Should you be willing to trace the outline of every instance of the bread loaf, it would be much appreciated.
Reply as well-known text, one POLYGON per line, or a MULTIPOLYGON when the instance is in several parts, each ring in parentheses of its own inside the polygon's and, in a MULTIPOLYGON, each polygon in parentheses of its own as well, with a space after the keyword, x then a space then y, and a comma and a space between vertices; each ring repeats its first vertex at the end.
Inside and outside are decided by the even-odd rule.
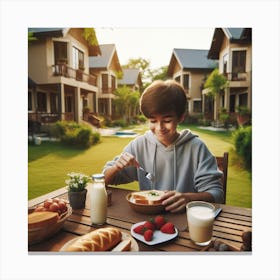
POLYGON ((147 190, 149 191, 133 192, 131 195, 131 201, 134 203, 148 205, 160 205, 162 201, 162 196, 164 193, 164 191, 156 190, 147 190))
POLYGON ((68 247, 64 250, 67 251, 73 252, 86 251, 107 251, 111 249, 115 246, 120 242, 122 238, 122 234, 121 233, 117 228, 109 227, 107 228, 103 228, 95 230, 89 233, 82 236, 75 241, 68 247))
POLYGON ((58 222, 59 216, 57 212, 41 211, 43 212, 33 212, 28 215, 28 229, 30 230, 43 227, 49 226, 58 222))

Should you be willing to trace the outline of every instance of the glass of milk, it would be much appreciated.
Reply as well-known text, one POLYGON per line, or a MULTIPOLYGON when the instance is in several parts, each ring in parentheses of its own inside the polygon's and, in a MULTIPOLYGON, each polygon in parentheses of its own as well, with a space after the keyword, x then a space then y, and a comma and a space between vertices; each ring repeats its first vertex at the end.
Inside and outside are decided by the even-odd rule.
POLYGON ((191 201, 186 206, 188 226, 190 237, 193 242, 198 245, 203 246, 208 245, 211 241, 213 229, 214 216, 215 206, 210 203, 202 201, 191 201))

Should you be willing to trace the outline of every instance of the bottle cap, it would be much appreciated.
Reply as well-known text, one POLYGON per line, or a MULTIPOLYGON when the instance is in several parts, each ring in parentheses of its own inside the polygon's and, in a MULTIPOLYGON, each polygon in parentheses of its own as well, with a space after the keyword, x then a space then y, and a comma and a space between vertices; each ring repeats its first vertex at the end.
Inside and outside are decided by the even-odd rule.
POLYGON ((93 174, 92 177, 94 179, 104 179, 104 177, 105 179, 104 174, 100 173, 101 174, 93 174))

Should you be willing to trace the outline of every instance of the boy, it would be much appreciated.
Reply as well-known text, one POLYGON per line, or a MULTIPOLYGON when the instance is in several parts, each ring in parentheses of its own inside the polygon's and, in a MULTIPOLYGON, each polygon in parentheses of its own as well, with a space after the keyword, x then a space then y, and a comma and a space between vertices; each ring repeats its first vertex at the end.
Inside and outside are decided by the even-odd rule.
POLYGON ((177 129, 178 124, 183 121, 187 103, 186 95, 181 85, 174 81, 169 80, 167 81, 155 81, 145 90, 140 100, 140 110, 147 117, 150 130, 143 135, 136 138, 125 147, 123 153, 112 161, 106 163, 104 170, 106 184, 122 184, 134 181, 139 181, 140 190, 154 189, 167 190, 164 195, 162 204, 166 206, 166 211, 175 212, 185 211, 185 207, 188 202, 194 200, 200 200, 218 203, 222 203, 223 199, 223 189, 221 183, 221 179, 222 173, 218 170, 215 158, 210 152, 204 143, 188 129, 178 132, 177 129), (147 179, 145 170, 152 174, 152 180, 147 179), (138 168, 142 167, 145 171, 138 168))

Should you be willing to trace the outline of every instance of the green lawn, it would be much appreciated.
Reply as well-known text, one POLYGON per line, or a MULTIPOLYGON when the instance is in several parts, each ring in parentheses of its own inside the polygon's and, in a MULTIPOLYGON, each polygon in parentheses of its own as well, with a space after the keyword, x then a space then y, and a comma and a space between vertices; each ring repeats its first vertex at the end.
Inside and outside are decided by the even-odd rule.
MULTIPOLYGON (((100 143, 86 150, 82 150, 67 148, 58 143, 43 142, 40 146, 28 145, 28 200, 62 187, 63 187, 67 178, 67 173, 74 171, 77 172, 82 172, 88 175, 101 172, 105 162, 112 159, 116 154, 120 153, 125 145, 132 140, 129 138, 107 137, 102 137, 100 143)), ((228 175, 227 204, 245 207, 252 207, 251 182, 251 178, 250 173, 234 165, 230 161, 228 175)), ((214 132, 197 129, 195 126, 190 126, 191 130, 200 136, 214 155, 222 155, 224 151, 229 151, 231 156, 231 132, 214 132)), ((134 190, 138 188, 137 182, 122 186, 134 190)), ((146 126, 137 127, 138 132, 141 133, 146 130, 146 126)))

